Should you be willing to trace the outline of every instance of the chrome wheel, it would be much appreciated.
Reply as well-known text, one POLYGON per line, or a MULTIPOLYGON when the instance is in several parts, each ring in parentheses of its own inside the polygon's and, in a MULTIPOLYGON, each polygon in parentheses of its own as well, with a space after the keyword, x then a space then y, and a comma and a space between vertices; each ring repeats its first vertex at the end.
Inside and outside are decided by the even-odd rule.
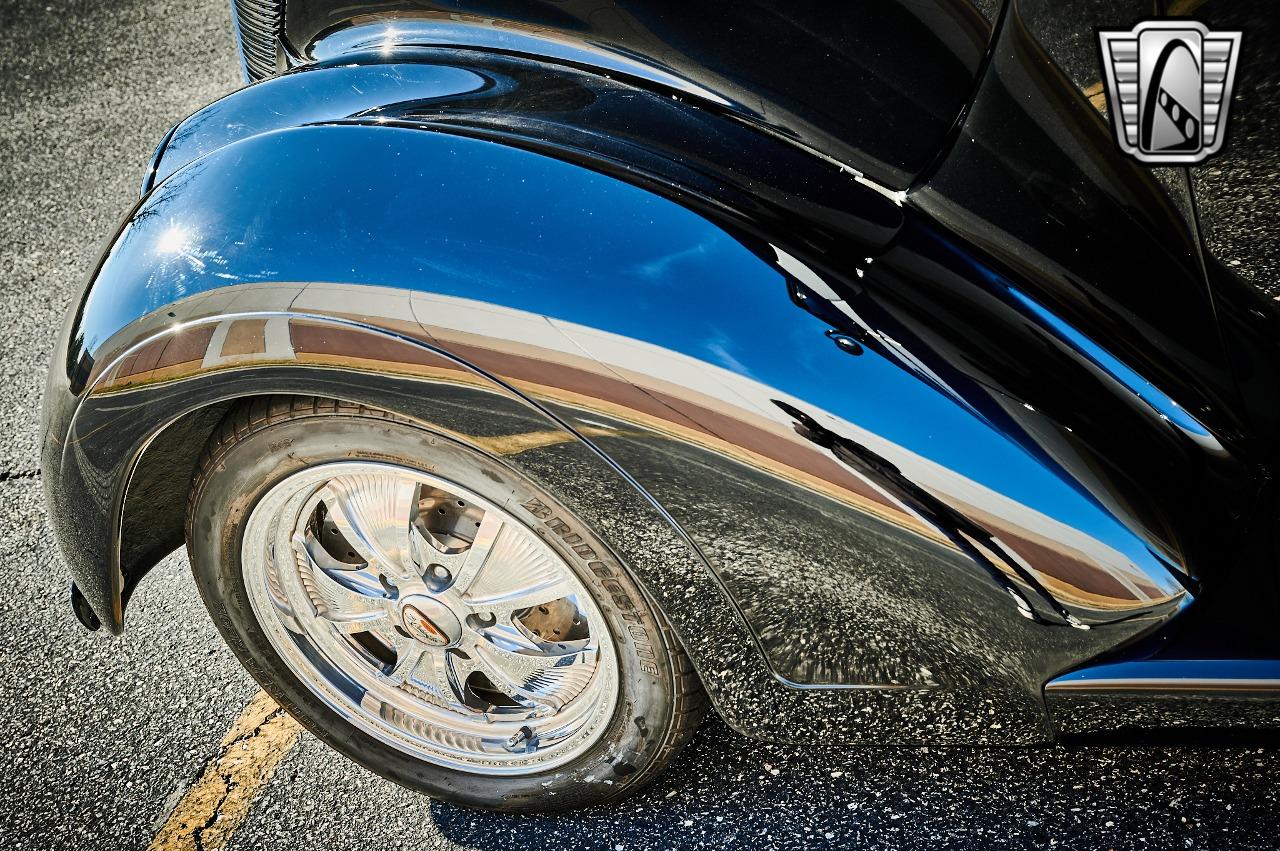
POLYGON ((582 756, 601 736, 613 714, 619 689, 617 656, 600 610, 563 558, 534 532, 498 506, 456 484, 409 468, 380 463, 336 462, 297 471, 266 493, 247 519, 242 551, 242 572, 256 618, 289 668, 329 707, 363 731, 409 754, 439 765, 472 772, 519 774, 545 770, 582 756))

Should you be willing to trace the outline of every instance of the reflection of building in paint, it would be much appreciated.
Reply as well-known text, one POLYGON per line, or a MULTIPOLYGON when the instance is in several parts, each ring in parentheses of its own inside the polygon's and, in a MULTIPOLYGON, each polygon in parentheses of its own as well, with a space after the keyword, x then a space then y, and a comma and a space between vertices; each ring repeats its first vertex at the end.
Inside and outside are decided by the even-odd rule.
POLYGON ((770 400, 780 399, 805 408, 820 422, 889 459, 908 479, 987 529, 1058 598, 1096 610, 1128 610, 1171 599, 1180 589, 1161 586, 1114 547, 865 429, 734 371, 652 344, 526 312, 467 299, 386 288, 332 284, 286 285, 248 284, 195 296, 183 303, 184 325, 149 341, 123 342, 122 347, 139 344, 98 386, 96 392, 117 392, 198 372, 284 362, 386 371, 448 381, 479 383, 479 379, 426 350, 389 337, 373 338, 364 331, 305 318, 327 316, 365 323, 435 345, 533 395, 623 421, 741 462, 946 545, 951 543, 910 508, 858 476, 792 431, 791 422, 770 400), (294 320, 262 313, 290 313, 294 320))
POLYGON ((235 364, 265 360, 272 361, 290 361, 296 359, 290 338, 288 317, 283 315, 260 319, 231 319, 220 322, 215 326, 202 362, 202 369, 212 369, 235 364))

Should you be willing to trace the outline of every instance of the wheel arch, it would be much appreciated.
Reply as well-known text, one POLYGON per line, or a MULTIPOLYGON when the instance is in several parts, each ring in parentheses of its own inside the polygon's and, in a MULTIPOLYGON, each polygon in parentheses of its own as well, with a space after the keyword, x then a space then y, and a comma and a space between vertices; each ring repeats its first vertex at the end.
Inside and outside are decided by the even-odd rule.
MULTIPOLYGON (((749 735, 763 735, 757 723, 743 714, 744 686, 774 702, 789 696, 783 683, 771 673, 746 623, 683 528, 597 446, 565 422, 566 411, 555 414, 439 351, 437 360, 468 374, 465 401, 433 399, 420 376, 386 375, 371 385, 367 375, 315 367, 270 368, 271 376, 260 375, 251 364, 214 375, 214 381, 200 381, 199 375, 184 375, 177 383, 187 385, 176 394, 152 386, 131 402, 128 428, 136 440, 130 448, 103 436, 102 416, 121 424, 121 399, 107 391, 104 401, 91 391, 72 419, 72 432, 83 431, 88 439, 77 440, 76 462, 63 469, 63 487, 85 480, 87 469, 116 468, 118 510, 104 511, 106 544, 99 556, 112 598, 91 598, 111 632, 122 633, 127 600, 152 568, 184 541, 189 492, 204 448, 223 420, 259 400, 283 397, 336 405, 348 403, 386 411, 401 420, 463 442, 536 480, 586 519, 635 572, 641 590, 664 611, 683 646, 700 648, 690 655, 696 675, 705 682, 714 677, 716 687, 708 692, 714 707, 732 726, 749 735), (467 435, 439 411, 472 411, 485 403, 506 428, 521 423, 514 433, 467 435), (552 471, 572 456, 575 489, 562 487, 552 471), (583 501, 604 488, 615 495, 608 505, 583 501), (554 447, 557 457, 532 460, 526 454, 554 447), (720 669, 731 656, 736 676, 727 680, 720 669)), ((360 329, 359 335, 397 339, 406 347, 425 347, 375 329, 360 329)), ((107 368, 97 387, 123 378, 117 368, 107 368)), ((201 322, 184 327, 186 333, 200 330, 201 322)))
MULTIPOLYGON (((197 145, 202 126, 223 127, 214 113, 177 130, 169 142, 193 156, 171 162, 115 240, 64 336, 46 398, 46 488, 58 536, 86 595, 114 629, 122 623, 123 575, 102 545, 127 502, 122 478, 154 448, 137 481, 136 502, 149 502, 166 452, 183 451, 220 404, 257 394, 315 395, 365 404, 431 423, 433 406, 466 413, 468 400, 501 401, 504 430, 479 437, 568 431, 571 439, 517 454, 536 477, 564 475, 558 464, 585 462, 608 469, 568 503, 590 519, 593 504, 620 500, 628 509, 592 524, 614 530, 674 623, 721 713, 745 733, 789 739, 837 735, 903 742, 1028 743, 1050 737, 1040 689, 1046 678, 1167 621, 1185 596, 1127 527, 1080 493, 1107 483, 1066 482, 1070 444, 1037 454, 1023 451, 1036 431, 1057 428, 1032 405, 982 395, 950 364, 895 358, 859 311, 893 320, 859 283, 873 259, 886 278, 909 272, 907 248, 889 246, 903 222, 901 203, 795 149, 743 146, 737 155, 818 188, 792 205, 779 183, 715 181, 678 162, 657 192, 659 156, 641 146, 604 152, 589 165, 552 132, 553 157, 497 129, 386 115, 316 118, 197 145), (1064 590, 1144 617, 1113 619, 1086 633, 1025 623, 1005 591, 945 537, 827 451, 819 432, 798 433, 786 405, 891 455, 888 476, 923 473, 930 483, 985 502, 1002 533, 1064 576, 1064 590), (940 417, 1001 455, 975 482, 909 450, 910 423, 876 421, 875 401, 889 393, 915 416, 940 417), (1115 549, 1000 491, 1032 472, 1144 561, 1130 568, 1115 549), (820 520, 776 547, 751 527, 769 514, 820 520), (867 580, 903 568, 915 571, 902 601, 867 580), (847 349, 831 346, 832 327, 869 349, 854 374, 847 349), (534 460, 548 447, 580 455, 534 470, 534 460), (890 649, 858 640, 867 633, 890 637, 890 649), (878 548, 880 563, 863 562, 860 545, 878 548), (661 539, 626 534, 640 527, 663 530, 661 539), (706 511, 719 485, 737 489, 706 511), (100 520, 76 523, 87 500, 100 520), (776 340, 795 347, 796 357, 778 358, 776 340), (704 524, 689 547, 690 517, 704 524), (752 604, 747 628, 735 605, 752 604), (744 581, 726 595, 724 577, 744 581), (1028 523, 1049 531, 1028 538, 1028 523)), ((1077 375, 1097 370, 985 288, 981 307, 1077 375)), ((1183 439, 1133 400, 1115 406, 1168 447, 1183 439)), ((253 86, 256 96, 339 69, 318 68, 253 86)), ((174 538, 127 544, 140 566, 174 538)), ((960 276, 931 258, 928 273, 960 276)), ((740 139, 721 125, 717 144, 740 139)), ((938 253, 951 248, 917 229, 938 253)))
POLYGON ((118 569, 121 579, 121 617, 126 612, 130 597, 140 581, 167 555, 182 546, 187 515, 188 494, 204 448, 222 420, 233 407, 255 397, 250 396, 211 402, 179 415, 149 438, 127 475, 115 537, 118 542, 118 569))

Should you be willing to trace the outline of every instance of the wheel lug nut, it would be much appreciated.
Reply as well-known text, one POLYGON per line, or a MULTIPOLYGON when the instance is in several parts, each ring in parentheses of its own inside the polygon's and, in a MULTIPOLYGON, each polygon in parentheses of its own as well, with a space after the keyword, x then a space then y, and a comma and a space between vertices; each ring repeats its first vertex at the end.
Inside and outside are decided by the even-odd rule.
POLYGON ((451 578, 451 573, 447 568, 439 564, 435 564, 430 567, 430 572, 433 579, 439 582, 444 583, 448 582, 451 578))

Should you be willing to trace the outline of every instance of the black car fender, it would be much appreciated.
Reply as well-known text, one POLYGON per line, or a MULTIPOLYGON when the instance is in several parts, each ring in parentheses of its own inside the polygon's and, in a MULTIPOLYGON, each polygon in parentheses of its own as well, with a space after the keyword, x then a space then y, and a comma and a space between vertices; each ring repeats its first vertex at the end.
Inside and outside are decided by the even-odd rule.
POLYGON ((331 62, 255 85, 180 123, 157 156, 144 198, 123 225, 66 328, 46 397, 46 486, 57 533, 88 604, 113 632, 122 629, 126 598, 151 565, 180 542, 183 495, 202 440, 235 399, 276 393, 327 396, 391 410, 498 456, 549 487, 604 534, 668 613, 723 715, 743 732, 787 740, 822 735, 904 742, 1037 743, 1051 737, 1041 691, 1046 681, 1169 623, 1212 568, 1205 543, 1175 522, 1193 506, 1146 498, 1181 462, 1224 490, 1235 468, 1231 447, 1169 399, 1125 385, 1130 379, 1037 301, 904 205, 902 194, 706 108, 625 83, 514 58, 419 50, 403 61, 331 62), (912 318, 933 303, 983 328, 998 355, 984 362, 912 318), (1063 383, 1044 405, 1033 377, 1049 371, 1063 383))

